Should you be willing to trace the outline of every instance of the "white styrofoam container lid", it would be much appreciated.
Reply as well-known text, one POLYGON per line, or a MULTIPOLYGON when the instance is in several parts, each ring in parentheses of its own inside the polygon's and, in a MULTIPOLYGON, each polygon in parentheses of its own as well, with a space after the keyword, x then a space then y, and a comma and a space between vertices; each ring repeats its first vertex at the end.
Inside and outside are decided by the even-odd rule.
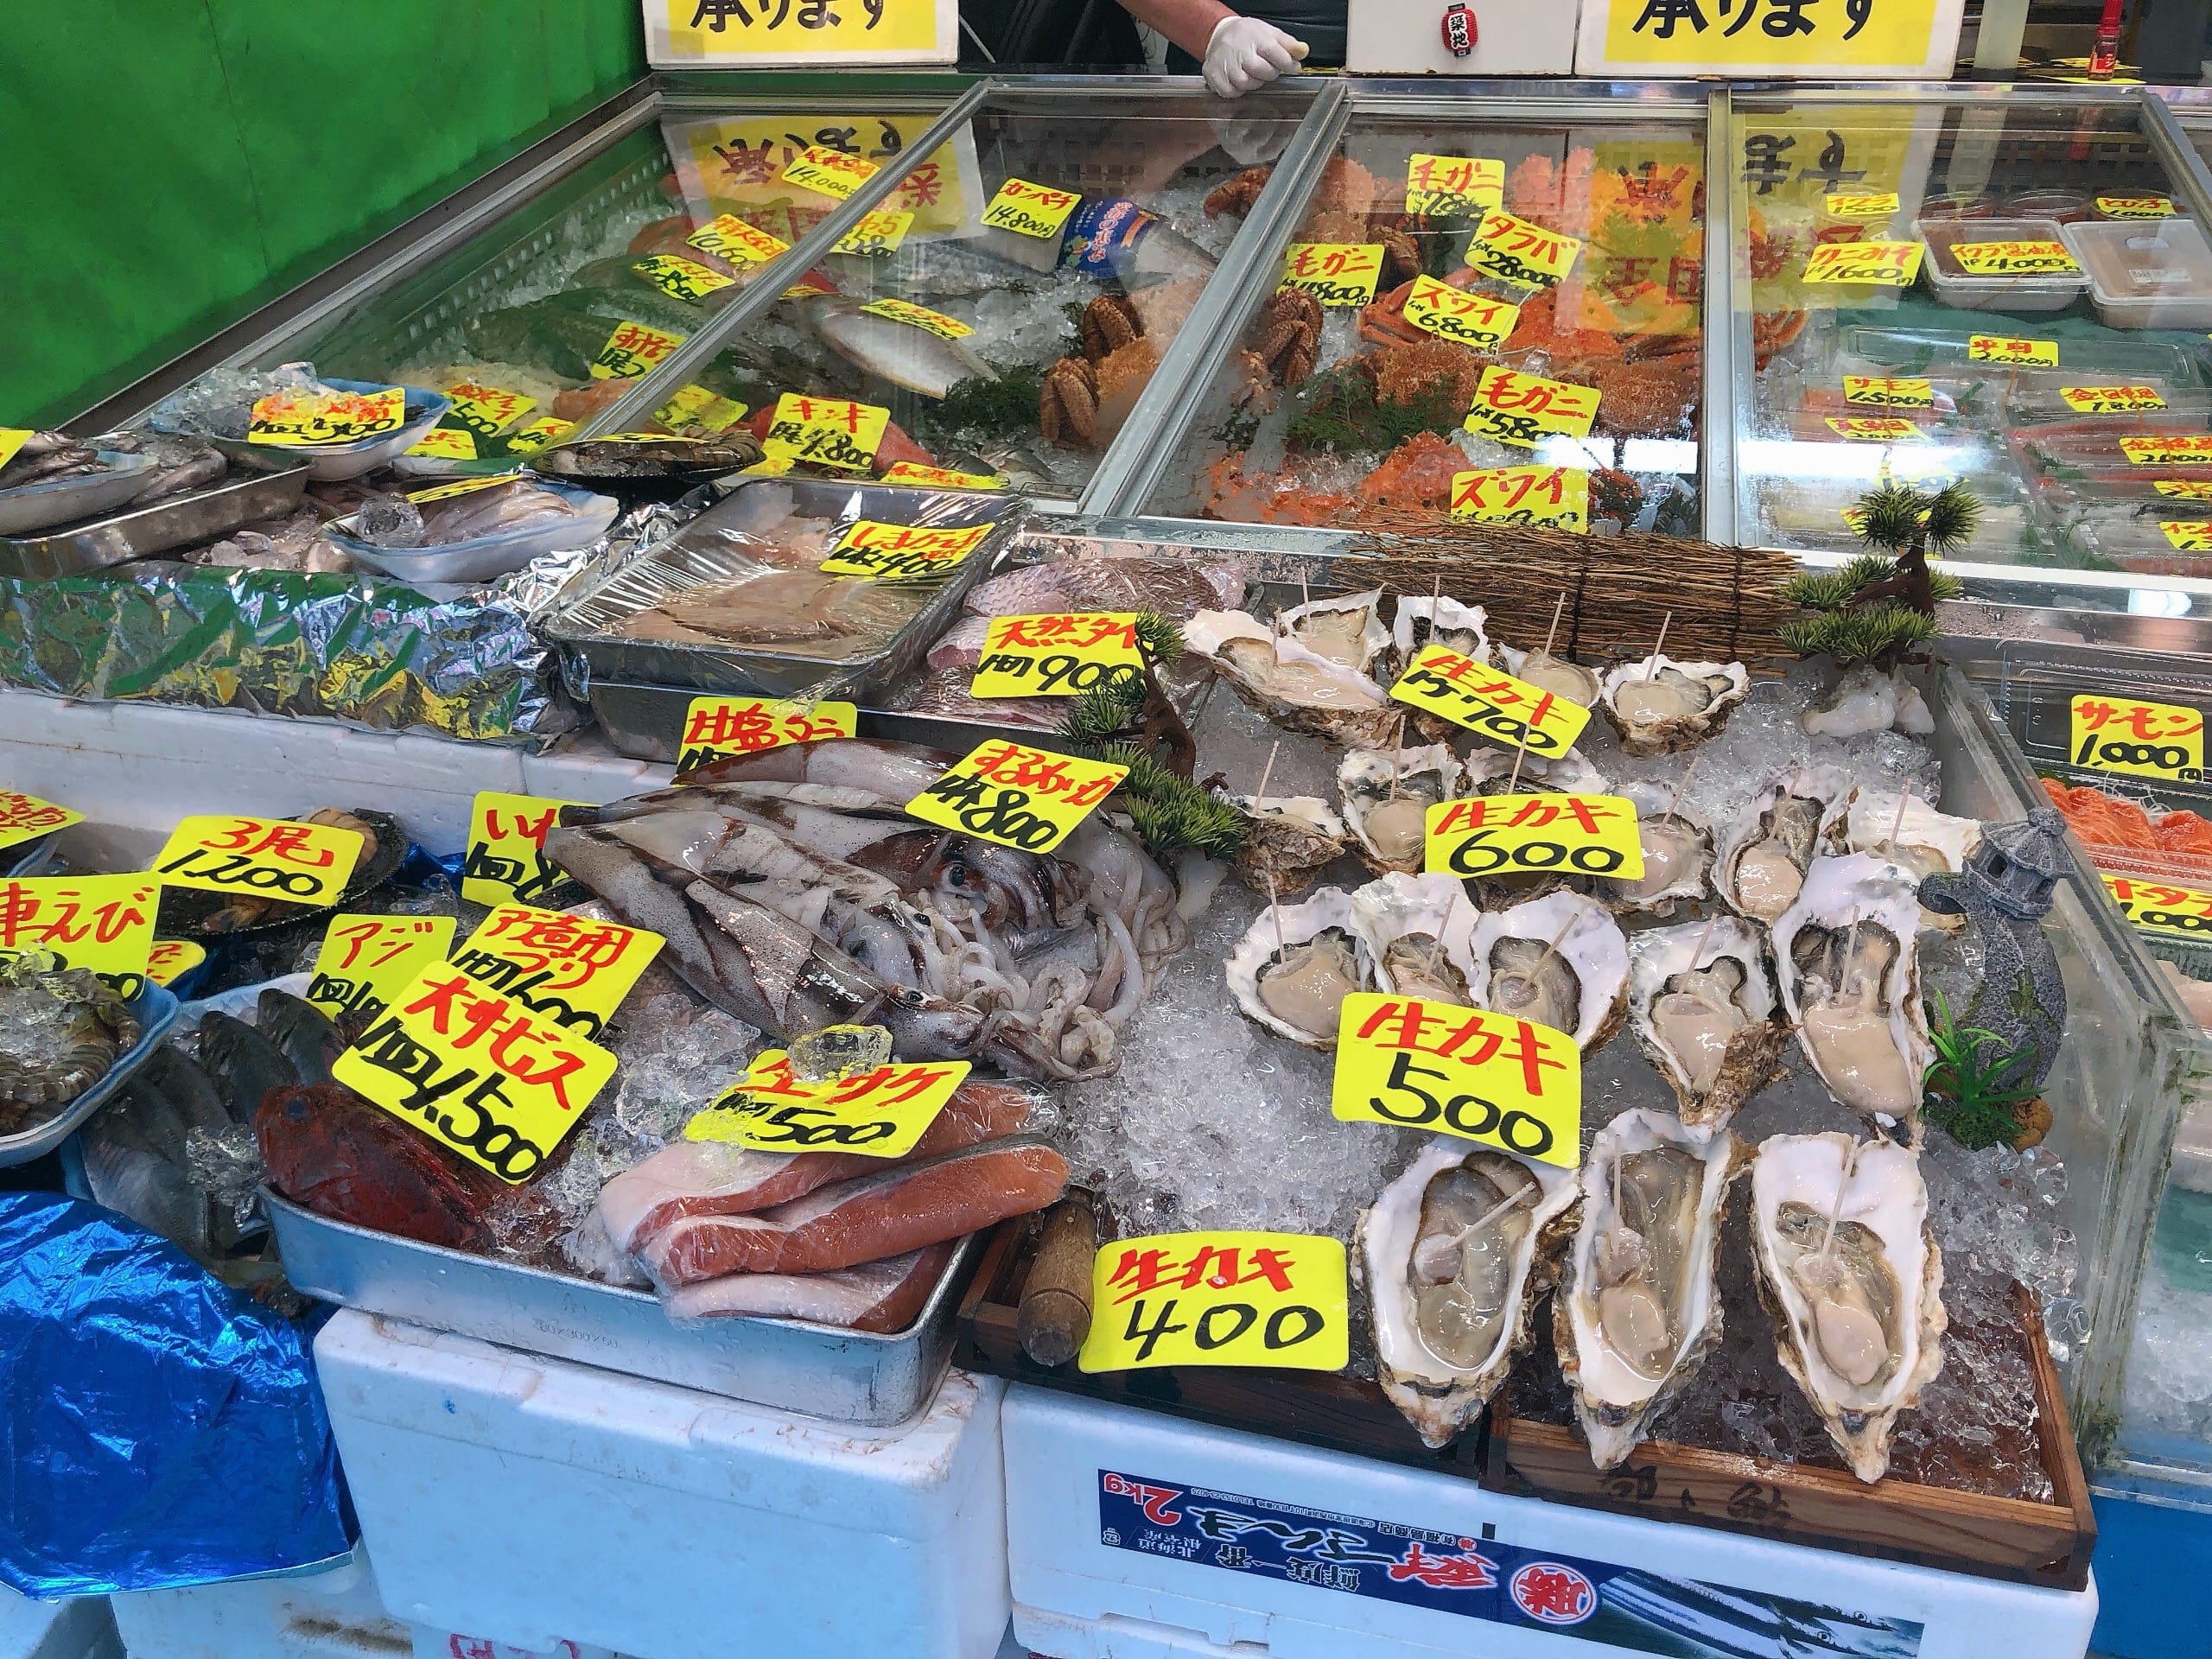
POLYGON ((32 1600, 0 1584, 0 1659, 123 1659, 123 1649, 105 1597, 84 1597, 50 1601, 32 1600))

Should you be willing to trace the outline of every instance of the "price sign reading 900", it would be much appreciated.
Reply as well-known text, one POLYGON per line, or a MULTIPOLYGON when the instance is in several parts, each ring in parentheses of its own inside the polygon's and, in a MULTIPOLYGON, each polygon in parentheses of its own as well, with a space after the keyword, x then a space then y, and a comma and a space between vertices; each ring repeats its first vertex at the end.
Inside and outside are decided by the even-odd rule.
POLYGON ((976 697, 1082 695, 1122 675, 1141 675, 1142 661, 1136 639, 1136 613, 1001 616, 992 619, 969 692, 976 697))

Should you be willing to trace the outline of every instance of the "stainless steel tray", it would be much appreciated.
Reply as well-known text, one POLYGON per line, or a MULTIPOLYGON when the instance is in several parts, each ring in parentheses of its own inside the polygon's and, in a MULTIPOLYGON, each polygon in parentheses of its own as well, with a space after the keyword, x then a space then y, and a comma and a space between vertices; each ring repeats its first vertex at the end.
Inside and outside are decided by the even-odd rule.
POLYGON ((276 471, 242 471, 234 461, 232 472, 211 487, 107 517, 17 538, 0 537, 0 575, 45 580, 92 571, 215 537, 285 511, 300 501, 310 476, 305 462, 288 461, 276 471))
POLYGON ((1016 498, 819 480, 761 478, 746 480, 682 531, 610 572, 590 575, 561 595, 539 629, 560 651, 564 677, 573 695, 584 699, 599 681, 683 688, 694 691, 782 696, 803 694, 861 698, 916 667, 960 607, 968 588, 994 566, 1028 507, 1016 498), (952 526, 993 525, 993 532, 944 582, 927 603, 881 651, 870 657, 842 663, 770 652, 614 638, 605 630, 677 592, 729 575, 736 557, 717 545, 717 531, 745 514, 750 492, 789 491, 796 512, 812 518, 874 518, 909 524, 952 526))
MULTIPOLYGON (((672 763, 678 758, 679 740, 694 689, 593 680, 588 691, 590 705, 611 745, 621 754, 636 759, 672 763)), ((916 742, 963 754, 982 742, 995 737, 1050 747, 1052 732, 1015 725, 974 721, 862 706, 858 714, 858 734, 862 737, 916 742)))
POLYGON ((400 1238, 323 1217, 262 1188, 290 1284, 317 1299, 522 1350, 735 1399, 841 1421, 880 1427, 905 1421, 928 1403, 949 1365, 956 1309, 978 1255, 979 1238, 973 1235, 957 1243, 942 1279, 913 1325, 902 1333, 872 1335, 794 1320, 740 1318, 682 1325, 671 1320, 653 1296, 400 1238))

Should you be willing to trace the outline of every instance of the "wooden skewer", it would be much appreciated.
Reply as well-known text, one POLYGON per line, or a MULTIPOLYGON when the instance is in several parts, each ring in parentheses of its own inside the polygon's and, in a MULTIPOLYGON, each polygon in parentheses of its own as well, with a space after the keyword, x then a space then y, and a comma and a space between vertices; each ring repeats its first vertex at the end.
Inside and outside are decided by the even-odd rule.
POLYGON ((1510 795, 1515 792, 1517 788, 1517 783, 1526 756, 1529 729, 1528 722, 1523 721, 1523 733, 1517 749, 1516 761, 1506 793, 1510 795))
POLYGON ((1655 676, 1660 655, 1662 652, 1665 638, 1671 623, 1670 609, 1662 619, 1662 625, 1651 658, 1648 659, 1646 672, 1643 678, 1648 682, 1655 676))
POLYGON ((1281 922, 1280 907, 1274 880, 1270 874, 1268 882, 1270 908, 1277 945, 1277 959, 1281 961, 1287 958, 1281 922))
POLYGON ((1528 1195, 1537 1188, 1533 1180, 1529 1185, 1523 1186, 1502 1199, 1482 1215, 1465 1230, 1465 1236, 1474 1236, 1497 1217, 1522 1203, 1528 1195))
POLYGON ((1692 954, 1690 971, 1698 970, 1698 959, 1701 954, 1721 913, 1716 909, 1713 916, 1709 917, 1692 954))
POLYGON ((1853 1173, 1861 1143, 1854 1141, 1840 1178, 1838 1190, 1828 1217, 1827 1231, 1818 1257, 1822 1262, 1831 1258, 1849 1180, 1853 1173))
POLYGON ((1893 821, 1891 833, 1887 843, 1893 854, 1898 849, 1898 837, 1901 833, 1902 822, 1912 793, 1910 786, 1908 783, 1901 789, 1898 804, 1893 821))
POLYGON ((1271 747, 1269 757, 1264 767, 1254 800, 1255 807, 1264 798, 1265 790, 1280 751, 1281 741, 1277 740, 1271 747))
POLYGON ((1679 816, 1679 809, 1697 766, 1702 758, 1700 753, 1694 756, 1675 791, 1673 799, 1664 817, 1671 819, 1679 816))
POLYGON ((1554 612, 1542 654, 1550 658, 1567 594, 1562 589, 1555 604, 1554 612))
POLYGON ((1399 714, 1394 745, 1391 755, 1391 767, 1387 800, 1393 801, 1397 798, 1401 774, 1400 758, 1404 753, 1403 741, 1407 711, 1402 710, 1399 714))

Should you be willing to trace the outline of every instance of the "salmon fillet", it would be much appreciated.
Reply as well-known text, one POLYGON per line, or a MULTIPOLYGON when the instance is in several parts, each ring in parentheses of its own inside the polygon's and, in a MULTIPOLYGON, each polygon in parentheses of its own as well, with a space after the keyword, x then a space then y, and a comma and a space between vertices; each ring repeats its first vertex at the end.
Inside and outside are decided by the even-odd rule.
POLYGON ((955 1246, 949 1240, 885 1260, 820 1274, 731 1274, 673 1290, 662 1303, 670 1318, 679 1320, 733 1317, 788 1318, 869 1332, 893 1332, 912 1324, 936 1287, 955 1246))

